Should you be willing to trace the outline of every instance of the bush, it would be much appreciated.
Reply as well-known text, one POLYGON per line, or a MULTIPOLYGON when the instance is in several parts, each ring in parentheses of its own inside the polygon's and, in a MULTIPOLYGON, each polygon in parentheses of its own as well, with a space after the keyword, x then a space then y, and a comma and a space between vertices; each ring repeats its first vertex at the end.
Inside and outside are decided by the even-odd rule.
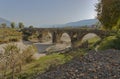
POLYGON ((110 36, 104 39, 100 44, 98 48, 98 50, 102 50, 111 49, 119 49, 120 51, 120 37, 119 39, 118 35, 114 36, 110 36))
MULTIPOLYGON (((20 50, 16 44, 8 44, 4 47, 2 48, 4 49, 3 53, 0 54, 0 79, 16 79, 17 75, 19 75, 22 71, 22 70, 23 67, 21 67, 27 63, 32 61, 32 58, 33 54, 37 52, 37 50, 35 46, 34 45, 30 46, 25 50, 21 53, 20 50)), ((24 77, 21 79, 25 79, 25 77, 26 75, 21 76, 24 77)))
POLYGON ((4 51, 2 57, 0 61, 0 67, 1 66, 0 71, 4 72, 3 77, 0 77, 2 79, 6 79, 8 76, 7 75, 9 74, 9 77, 13 79, 15 79, 15 76, 16 74, 21 72, 22 62, 21 58, 20 49, 16 46, 18 45, 13 44, 10 44, 6 45, 4 48, 3 46, 4 51), (2 64, 2 67, 1 65, 2 64))
POLYGON ((0 28, 0 43, 13 42, 20 41, 22 38, 22 33, 17 31, 16 29, 6 28, 0 28))
POLYGON ((30 46, 25 50, 24 50, 22 54, 23 56, 24 61, 25 59, 25 63, 28 63, 32 61, 33 60, 32 57, 37 51, 37 48, 33 45, 31 46, 30 46))
POLYGON ((47 55, 39 58, 39 59, 34 61, 30 63, 28 63, 25 65, 24 66, 22 70, 23 70, 19 76, 18 74, 19 78, 20 79, 35 79, 34 76, 38 75, 36 74, 44 73, 46 71, 52 69, 50 68, 55 68, 57 66, 65 63, 69 61, 70 59, 71 61, 71 57, 67 55, 66 57, 64 54, 54 53, 53 54, 47 55))

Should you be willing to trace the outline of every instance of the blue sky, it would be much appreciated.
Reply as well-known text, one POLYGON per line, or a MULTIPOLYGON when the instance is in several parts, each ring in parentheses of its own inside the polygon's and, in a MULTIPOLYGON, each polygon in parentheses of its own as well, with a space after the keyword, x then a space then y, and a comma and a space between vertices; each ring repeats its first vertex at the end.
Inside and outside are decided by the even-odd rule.
POLYGON ((95 3, 97 3, 97 0, 0 0, 0 17, 4 18, 8 20, 13 21, 17 23, 19 22, 23 22, 25 25, 30 26, 28 25, 40 26, 46 24, 64 24, 64 23, 77 21, 85 19, 95 18, 96 14, 95 9, 95 3))

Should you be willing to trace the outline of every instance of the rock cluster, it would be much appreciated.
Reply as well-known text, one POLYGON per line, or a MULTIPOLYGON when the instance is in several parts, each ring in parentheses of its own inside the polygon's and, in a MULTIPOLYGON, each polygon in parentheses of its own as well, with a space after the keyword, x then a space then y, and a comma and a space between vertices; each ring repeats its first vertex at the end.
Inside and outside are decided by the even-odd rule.
POLYGON ((37 75, 35 79, 120 79, 120 52, 119 50, 115 50, 109 49, 111 50, 101 51, 97 52, 93 51, 88 52, 88 54, 86 56, 82 57, 75 58, 69 62, 63 65, 57 67, 51 70, 51 69, 46 72, 42 74, 37 75))

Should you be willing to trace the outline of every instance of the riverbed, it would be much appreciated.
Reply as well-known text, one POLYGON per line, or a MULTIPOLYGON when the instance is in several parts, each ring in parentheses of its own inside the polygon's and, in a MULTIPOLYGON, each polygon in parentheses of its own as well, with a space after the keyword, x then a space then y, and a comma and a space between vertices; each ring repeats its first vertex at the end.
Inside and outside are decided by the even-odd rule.
POLYGON ((38 53, 42 53, 45 52, 48 47, 53 46, 53 44, 51 43, 33 43, 29 41, 24 41, 22 42, 26 45, 35 45, 38 51, 38 53))
POLYGON ((37 48, 39 53, 41 53, 45 52, 47 48, 53 45, 54 44, 49 44, 37 43, 33 43, 37 48))

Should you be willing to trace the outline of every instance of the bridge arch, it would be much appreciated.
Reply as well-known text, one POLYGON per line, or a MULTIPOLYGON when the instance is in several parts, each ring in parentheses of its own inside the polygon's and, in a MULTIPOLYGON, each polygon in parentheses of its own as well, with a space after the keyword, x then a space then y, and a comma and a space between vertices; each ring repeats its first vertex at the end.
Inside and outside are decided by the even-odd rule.
POLYGON ((101 40, 103 37, 101 37, 101 34, 94 32, 85 32, 83 33, 77 33, 79 34, 75 35, 75 39, 73 36, 72 40, 73 39, 72 47, 80 47, 84 48, 89 46, 90 43, 94 43, 101 40))
POLYGON ((90 48, 94 46, 96 42, 100 41, 102 38, 95 33, 88 33, 82 37, 81 42, 81 46, 86 47, 89 47, 90 48), (85 46, 85 45, 86 45, 87 46, 85 46))
POLYGON ((65 32, 63 34, 62 32, 61 39, 59 39, 63 42, 71 42, 71 38, 69 34, 65 32))
POLYGON ((40 35, 41 35, 41 40, 40 38, 41 42, 53 43, 52 42, 53 37, 52 32, 48 31, 42 31, 40 35))
POLYGON ((59 43, 62 36, 62 34, 67 33, 71 39, 71 46, 73 47, 77 47, 81 44, 80 43, 84 37, 86 35, 90 33, 93 33, 100 37, 101 39, 109 35, 109 32, 95 29, 80 29, 76 28, 78 29, 72 28, 68 29, 60 28, 37 28, 33 29, 24 29, 23 31, 25 35, 28 30, 29 34, 33 33, 34 31, 38 31, 39 33, 38 39, 39 37, 40 41, 44 36, 49 35, 47 36, 51 36, 52 41, 54 44, 59 43))
POLYGON ((96 38, 100 39, 102 38, 95 33, 88 33, 86 34, 82 37, 81 42, 83 42, 93 38, 95 38, 98 39, 96 38))
POLYGON ((71 47, 71 38, 69 34, 65 32, 63 32, 60 38, 62 44, 66 44, 64 45, 71 47))

